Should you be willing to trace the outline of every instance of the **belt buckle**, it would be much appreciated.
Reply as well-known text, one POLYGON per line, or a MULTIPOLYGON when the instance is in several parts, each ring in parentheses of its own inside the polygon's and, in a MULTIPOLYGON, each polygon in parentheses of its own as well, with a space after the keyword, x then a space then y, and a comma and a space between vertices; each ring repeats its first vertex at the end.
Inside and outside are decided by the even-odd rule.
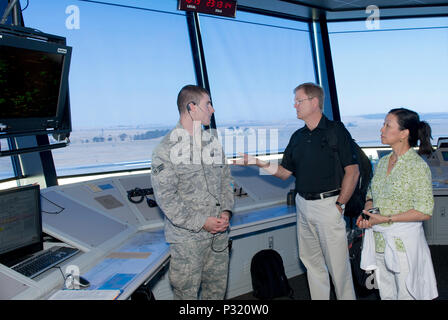
MULTIPOLYGON (((337 189, 333 189, 335 190, 332 190, 325 192, 319 194, 321 199, 325 199, 326 198, 325 196, 326 194, 330 194, 335 192, 339 190, 337 189)), ((331 195, 326 196, 328 197, 331 195)))

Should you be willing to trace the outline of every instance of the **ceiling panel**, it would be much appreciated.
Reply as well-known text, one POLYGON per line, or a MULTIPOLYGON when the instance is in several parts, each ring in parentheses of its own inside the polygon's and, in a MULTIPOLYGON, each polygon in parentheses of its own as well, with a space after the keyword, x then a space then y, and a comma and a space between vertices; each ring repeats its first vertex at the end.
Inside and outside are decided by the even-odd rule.
POLYGON ((246 8, 263 11, 276 12, 305 19, 316 19, 323 15, 330 21, 364 19, 368 16, 369 11, 366 12, 367 6, 374 5, 378 7, 381 18, 419 17, 436 16, 448 16, 448 1, 436 0, 332 0, 238 0, 238 6, 241 8, 246 8))
POLYGON ((367 7, 371 5, 375 5, 380 8, 386 9, 387 8, 433 7, 436 6, 447 6, 448 2, 440 0, 374 0, 376 1, 368 0, 281 0, 279 1, 292 3, 321 9, 329 11, 363 10, 367 7))

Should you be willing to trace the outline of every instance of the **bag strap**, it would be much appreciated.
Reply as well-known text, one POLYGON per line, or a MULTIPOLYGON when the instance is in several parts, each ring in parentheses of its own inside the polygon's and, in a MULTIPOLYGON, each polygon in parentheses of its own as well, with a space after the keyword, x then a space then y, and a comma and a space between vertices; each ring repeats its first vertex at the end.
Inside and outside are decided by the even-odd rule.
POLYGON ((335 176, 334 174, 335 184, 340 187, 341 187, 343 178, 345 173, 345 172, 340 161, 338 150, 336 128, 336 121, 329 121, 328 123, 329 125, 327 130, 326 131, 326 138, 329 146, 332 150, 334 155, 335 161, 334 160, 335 170, 335 176))

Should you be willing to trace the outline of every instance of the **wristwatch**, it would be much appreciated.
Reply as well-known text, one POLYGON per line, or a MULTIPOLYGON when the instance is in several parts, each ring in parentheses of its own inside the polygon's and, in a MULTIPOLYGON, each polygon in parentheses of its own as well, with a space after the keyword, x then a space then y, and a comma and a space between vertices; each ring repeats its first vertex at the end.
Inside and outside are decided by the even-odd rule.
POLYGON ((338 205, 344 212, 345 208, 345 204, 341 203, 338 201, 336 201, 336 205, 338 205))

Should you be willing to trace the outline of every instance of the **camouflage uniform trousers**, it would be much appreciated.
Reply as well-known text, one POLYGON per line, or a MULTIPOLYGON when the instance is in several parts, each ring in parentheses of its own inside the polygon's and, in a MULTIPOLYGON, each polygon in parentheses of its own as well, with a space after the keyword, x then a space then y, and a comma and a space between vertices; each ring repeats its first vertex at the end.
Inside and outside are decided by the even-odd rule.
POLYGON ((199 290, 201 290, 201 299, 206 300, 222 300, 225 296, 227 285, 229 257, 228 248, 226 248, 228 241, 228 233, 216 235, 215 240, 209 239, 198 241, 190 241, 179 243, 170 243, 170 250, 171 255, 169 273, 169 279, 172 286, 175 300, 194 300, 198 299, 199 290), (212 249, 212 241, 213 245, 214 252, 212 249))

